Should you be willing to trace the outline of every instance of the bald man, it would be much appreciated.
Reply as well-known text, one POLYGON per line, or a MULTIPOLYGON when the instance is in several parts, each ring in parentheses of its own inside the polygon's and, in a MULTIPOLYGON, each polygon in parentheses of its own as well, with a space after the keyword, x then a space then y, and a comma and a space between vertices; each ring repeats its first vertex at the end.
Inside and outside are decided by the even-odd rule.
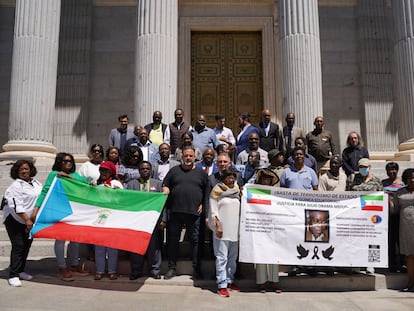
POLYGON ((268 152, 273 149, 284 150, 283 138, 282 133, 279 127, 276 123, 271 122, 271 113, 269 109, 263 109, 262 114, 262 121, 255 126, 259 129, 260 136, 259 134, 260 142, 260 148, 268 152))

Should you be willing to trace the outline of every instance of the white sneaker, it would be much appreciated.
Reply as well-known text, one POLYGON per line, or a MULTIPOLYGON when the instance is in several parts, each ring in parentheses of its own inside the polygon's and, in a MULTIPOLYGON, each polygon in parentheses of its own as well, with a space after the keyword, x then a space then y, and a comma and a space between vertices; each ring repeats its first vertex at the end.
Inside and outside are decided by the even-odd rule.
POLYGON ((29 281, 33 279, 33 276, 25 272, 21 272, 20 274, 19 272, 19 276, 20 280, 22 280, 29 281))
POLYGON ((14 278, 9 278, 8 282, 10 286, 16 287, 20 287, 21 286, 21 282, 19 278, 17 277, 12 277, 14 278))
POLYGON ((366 274, 374 274, 375 272, 375 271, 374 267, 367 267, 366 270, 366 274))

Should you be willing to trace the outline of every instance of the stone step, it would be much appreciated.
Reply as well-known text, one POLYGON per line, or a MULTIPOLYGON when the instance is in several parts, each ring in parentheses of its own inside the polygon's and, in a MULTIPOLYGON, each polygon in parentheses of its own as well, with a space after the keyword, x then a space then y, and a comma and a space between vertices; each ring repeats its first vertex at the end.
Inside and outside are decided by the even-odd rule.
MULTIPOLYGON (((54 240, 34 240, 30 249, 29 257, 36 257, 40 258, 51 257, 55 257, 54 250, 54 240)), ((0 241, 0 256, 4 257, 5 256, 10 256, 11 246, 9 239, 6 240, 8 241, 0 241)))
MULTIPOLYGON (((206 274, 206 271, 214 272, 214 261, 212 260, 204 263, 204 271, 205 278, 201 280, 193 280, 191 276, 192 270, 190 261, 186 260, 177 262, 177 276, 169 280, 155 280, 148 276, 144 276, 135 281, 129 281, 129 262, 124 258, 120 260, 118 273, 121 274, 117 281, 111 281, 106 277, 99 281, 93 281, 94 271, 94 263, 89 261, 85 261, 85 268, 89 270, 91 275, 85 277, 75 276, 75 282, 69 283, 58 280, 56 276, 57 271, 55 258, 44 258, 40 259, 31 257, 28 261, 26 271, 34 276, 34 281, 49 284, 84 286, 87 288, 100 288, 102 285, 105 289, 122 290, 135 284, 149 284, 171 286, 191 286, 213 288, 215 287, 215 279, 213 274, 206 274)), ((363 272, 351 275, 346 275, 337 273, 333 276, 328 276, 321 273, 314 277, 302 274, 294 277, 289 277, 286 272, 280 272, 280 286, 285 291, 305 291, 316 292, 339 291, 368 291, 386 289, 400 289, 406 284, 407 274, 395 273, 388 273, 384 270, 378 269, 374 275, 367 275, 363 272)), ((237 284, 245 291, 255 290, 256 286, 255 281, 254 269, 252 264, 241 264, 241 270, 244 278, 236 280, 237 284)), ((0 257, 0 278, 7 278, 7 269, 9 257, 0 257)), ((167 271, 167 263, 163 261, 162 270, 162 274, 167 271)), ((287 270, 282 267, 282 271, 287 270)))

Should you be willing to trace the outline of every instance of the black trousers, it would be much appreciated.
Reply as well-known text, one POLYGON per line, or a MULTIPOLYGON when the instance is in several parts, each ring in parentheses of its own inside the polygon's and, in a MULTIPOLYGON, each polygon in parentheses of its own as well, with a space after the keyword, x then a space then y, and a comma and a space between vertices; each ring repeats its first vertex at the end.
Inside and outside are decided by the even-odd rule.
POLYGON ((24 272, 25 267, 30 248, 33 240, 29 239, 29 235, 26 231, 26 225, 17 222, 10 214, 6 219, 5 223, 6 229, 12 245, 10 259, 9 274, 9 278, 19 277, 19 273, 24 272))

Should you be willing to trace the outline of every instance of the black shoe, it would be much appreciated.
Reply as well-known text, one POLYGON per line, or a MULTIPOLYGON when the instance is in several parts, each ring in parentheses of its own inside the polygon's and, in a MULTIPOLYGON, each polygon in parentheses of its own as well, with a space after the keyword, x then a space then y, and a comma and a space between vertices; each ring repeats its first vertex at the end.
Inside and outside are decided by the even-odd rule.
POLYGON ((167 271, 168 272, 164 274, 164 279, 166 279, 167 280, 172 278, 176 276, 176 270, 175 268, 171 268, 167 271))
POLYGON ((204 279, 204 277, 201 271, 202 270, 196 269, 193 272, 193 279, 200 280, 204 279))
POLYGON ((142 277, 142 274, 131 274, 130 278, 128 279, 132 280, 136 280, 141 277, 142 277))
POLYGON ((155 279, 161 279, 161 276, 158 274, 151 274, 151 277, 155 279))
POLYGON ((300 274, 300 272, 298 268, 297 267, 293 267, 295 268, 292 268, 292 270, 288 272, 288 276, 292 277, 293 276, 297 276, 295 275, 300 274))

